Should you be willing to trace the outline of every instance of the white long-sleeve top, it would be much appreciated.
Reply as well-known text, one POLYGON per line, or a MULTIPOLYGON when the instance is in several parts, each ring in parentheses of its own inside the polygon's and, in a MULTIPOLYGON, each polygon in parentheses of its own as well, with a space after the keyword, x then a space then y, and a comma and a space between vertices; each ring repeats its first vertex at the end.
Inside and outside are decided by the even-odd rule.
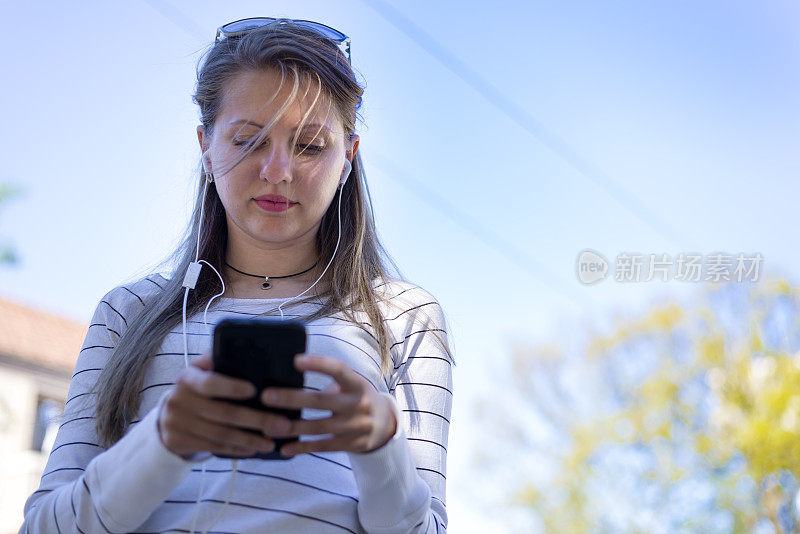
MULTIPOLYGON (((62 420, 39 487, 26 501, 21 533, 190 532, 194 519, 197 532, 240 533, 446 533, 447 518, 445 503, 446 457, 453 390, 451 360, 435 337, 436 333, 448 344, 446 321, 438 301, 417 285, 395 280, 377 288, 388 293, 399 308, 387 307, 383 310, 392 339, 391 350, 394 370, 389 377, 380 377, 380 359, 377 342, 367 330, 336 315, 307 323, 307 352, 340 359, 392 399, 398 423, 395 435, 381 448, 364 454, 341 451, 303 453, 286 460, 243 459, 234 473, 231 460, 212 456, 202 463, 186 460, 166 449, 157 433, 158 407, 185 366, 182 325, 173 328, 148 366, 138 418, 119 441, 109 448, 100 447, 95 428, 93 386, 116 343, 133 318, 146 304, 148 295, 162 290, 165 278, 153 275, 109 291, 97 305, 72 378, 62 420), (230 491, 230 503, 222 509, 230 491)), ((211 349, 214 325, 224 318, 254 316, 275 308, 267 317, 280 316, 276 308, 283 299, 244 299, 222 298, 213 301, 204 324, 202 312, 186 320, 189 360, 211 349)), ((321 391, 334 380, 327 374, 305 371, 304 389, 321 391)), ((292 319, 320 304, 310 303, 284 311, 285 319, 292 319)), ((303 408, 303 419, 329 417, 330 411, 303 408)), ((301 436, 301 441, 331 437, 327 435, 301 436)))

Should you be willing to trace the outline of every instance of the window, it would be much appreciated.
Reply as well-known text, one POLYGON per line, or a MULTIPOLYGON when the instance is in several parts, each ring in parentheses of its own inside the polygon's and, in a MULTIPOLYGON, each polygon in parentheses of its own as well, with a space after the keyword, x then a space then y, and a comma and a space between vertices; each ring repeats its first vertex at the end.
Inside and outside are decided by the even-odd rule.
POLYGON ((48 452, 52 446, 60 422, 60 418, 63 411, 63 403, 50 398, 40 397, 37 404, 36 417, 33 432, 32 449, 37 451, 48 452))

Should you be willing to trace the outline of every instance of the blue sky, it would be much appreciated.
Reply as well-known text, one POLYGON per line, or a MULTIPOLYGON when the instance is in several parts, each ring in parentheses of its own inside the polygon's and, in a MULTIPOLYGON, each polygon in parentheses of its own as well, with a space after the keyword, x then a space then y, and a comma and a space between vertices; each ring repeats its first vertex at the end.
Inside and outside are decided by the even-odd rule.
POLYGON ((359 141, 381 237, 407 276, 437 296, 448 314, 457 358, 447 492, 455 532, 491 519, 474 504, 479 494, 456 488, 479 484, 469 476, 470 448, 481 446, 481 432, 471 421, 473 401, 504 386, 486 377, 507 364, 510 342, 549 339, 555 331, 605 322, 615 313, 634 314, 658 299, 684 296, 699 288, 697 284, 673 282, 579 284, 574 270, 577 253, 590 247, 612 260, 618 253, 762 253, 764 276, 798 277, 800 252, 793 242, 800 171, 800 6, 790 0, 769 2, 492 2, 392 2, 391 6, 522 111, 511 118, 367 2, 203 2, 142 0, 127 2, 3 2, 0 31, 4 128, 0 130, 1 180, 25 191, 0 210, 0 241, 14 244, 22 263, 0 270, 0 294, 86 321, 105 291, 147 273, 174 246, 187 218, 197 156, 197 112, 191 100, 198 57, 221 23, 250 16, 283 16, 322 21, 351 35, 354 66, 366 88, 359 141), (613 185, 614 195, 583 169, 588 165, 613 185))

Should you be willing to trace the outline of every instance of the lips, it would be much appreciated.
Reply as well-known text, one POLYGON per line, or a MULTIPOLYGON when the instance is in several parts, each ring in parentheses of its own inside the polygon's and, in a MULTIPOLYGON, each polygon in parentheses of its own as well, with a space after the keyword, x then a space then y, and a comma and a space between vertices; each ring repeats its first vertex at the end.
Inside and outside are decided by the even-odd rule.
POLYGON ((257 197, 254 199, 258 202, 262 201, 266 201, 275 203, 279 203, 292 205, 293 204, 297 204, 297 202, 292 201, 281 195, 277 195, 267 194, 269 195, 264 195, 257 197))
POLYGON ((282 212, 290 209, 299 203, 290 200, 285 197, 278 195, 262 195, 262 196, 255 198, 254 201, 263 211, 270 212, 282 212))

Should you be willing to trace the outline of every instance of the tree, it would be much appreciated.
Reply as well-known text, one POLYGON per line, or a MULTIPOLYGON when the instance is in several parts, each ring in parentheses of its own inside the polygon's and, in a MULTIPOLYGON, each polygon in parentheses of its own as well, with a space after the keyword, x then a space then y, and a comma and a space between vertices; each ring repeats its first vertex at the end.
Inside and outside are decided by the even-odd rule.
MULTIPOLYGON (((0 247, 0 264, 16 264, 19 260, 15 251, 9 244, 2 244, 0 247)), ((0 184, 0 206, 9 199, 22 191, 6 184, 0 184)))
MULTIPOLYGON (((587 330, 575 347, 517 345, 508 380, 520 402, 531 411, 526 419, 499 419, 491 398, 482 402, 483 422, 499 435, 512 436, 523 453, 515 467, 522 472, 513 483, 510 503, 530 509, 545 532, 800 532, 796 504, 800 463, 800 291, 781 280, 758 283, 713 284, 703 290, 698 300, 686 307, 674 302, 659 306, 640 317, 623 319, 605 336, 587 330), (524 457, 535 467, 523 471, 524 457)), ((489 472, 502 460, 486 453, 478 458, 489 472)))

